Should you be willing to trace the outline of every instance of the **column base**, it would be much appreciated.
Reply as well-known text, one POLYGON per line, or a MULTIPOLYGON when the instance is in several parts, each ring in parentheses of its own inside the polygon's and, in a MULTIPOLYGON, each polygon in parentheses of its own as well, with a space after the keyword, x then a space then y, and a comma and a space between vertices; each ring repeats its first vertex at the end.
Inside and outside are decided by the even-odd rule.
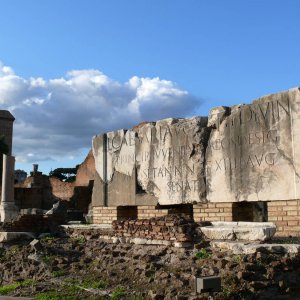
POLYGON ((0 210, 1 222, 11 222, 15 220, 19 214, 19 210, 17 206, 13 203, 5 203, 0 205, 0 210))

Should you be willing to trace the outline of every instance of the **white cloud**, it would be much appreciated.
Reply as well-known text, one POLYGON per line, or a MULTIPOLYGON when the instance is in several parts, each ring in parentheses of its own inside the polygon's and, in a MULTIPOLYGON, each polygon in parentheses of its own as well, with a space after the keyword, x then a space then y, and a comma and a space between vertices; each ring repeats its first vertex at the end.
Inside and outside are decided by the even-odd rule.
POLYGON ((12 68, 8 66, 3 65, 3 64, 0 60, 0 75, 14 75, 14 72, 12 68))
POLYGON ((46 80, 40 77, 26 79, 15 74, 12 68, 0 63, 0 101, 1 109, 9 109, 15 117, 13 151, 19 162, 36 162, 46 160, 53 160, 65 158, 76 157, 81 149, 90 147, 92 136, 99 133, 123 128, 129 128, 143 121, 153 121, 169 117, 183 117, 194 112, 200 102, 185 91, 176 86, 172 81, 162 80, 158 78, 141 78, 134 76, 125 83, 121 83, 113 80, 98 70, 75 70, 68 72, 65 77, 46 80))

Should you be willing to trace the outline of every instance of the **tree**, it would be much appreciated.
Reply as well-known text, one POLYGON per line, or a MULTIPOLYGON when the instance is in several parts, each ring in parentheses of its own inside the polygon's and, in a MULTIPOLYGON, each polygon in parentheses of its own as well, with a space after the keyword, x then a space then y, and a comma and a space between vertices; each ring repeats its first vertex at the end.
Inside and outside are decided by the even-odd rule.
POLYGON ((52 169, 49 173, 50 178, 51 177, 55 177, 61 180, 62 181, 67 182, 71 182, 75 181, 76 177, 77 170, 79 166, 78 164, 75 168, 57 168, 52 171, 52 169))

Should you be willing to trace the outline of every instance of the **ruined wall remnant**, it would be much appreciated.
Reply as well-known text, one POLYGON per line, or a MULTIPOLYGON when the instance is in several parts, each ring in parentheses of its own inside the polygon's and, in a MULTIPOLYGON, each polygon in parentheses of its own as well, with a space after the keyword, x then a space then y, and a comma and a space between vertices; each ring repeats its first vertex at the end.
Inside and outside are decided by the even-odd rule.
POLYGON ((300 199, 300 92, 298 87, 284 92, 263 97, 248 105, 236 105, 232 107, 216 107, 211 110, 209 117, 196 117, 185 119, 167 119, 155 122, 142 123, 130 130, 120 130, 99 135, 93 138, 93 151, 96 171, 92 202, 94 207, 105 206, 148 205, 169 205, 189 203, 217 202, 268 201, 300 199))
POLYGON ((95 176, 96 171, 95 168, 95 162, 92 150, 90 150, 87 156, 84 161, 79 167, 77 171, 76 178, 76 186, 88 186, 90 183, 90 181, 93 181, 95 176))
POLYGON ((205 200, 204 154, 209 135, 210 128, 207 127, 207 117, 194 117, 189 119, 167 119, 151 123, 145 123, 130 130, 121 130, 104 134, 94 137, 93 142, 93 151, 97 174, 95 181, 93 196, 93 206, 106 205, 110 206, 117 205, 134 205, 177 204, 199 202, 205 200))

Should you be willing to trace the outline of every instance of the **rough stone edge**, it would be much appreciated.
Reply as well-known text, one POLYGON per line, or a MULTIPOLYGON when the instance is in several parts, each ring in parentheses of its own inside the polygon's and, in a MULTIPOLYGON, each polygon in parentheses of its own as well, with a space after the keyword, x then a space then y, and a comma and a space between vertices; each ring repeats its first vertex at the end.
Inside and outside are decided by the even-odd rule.
POLYGON ((230 250, 235 254, 252 254, 263 251, 268 251, 271 253, 284 253, 295 254, 300 253, 300 244, 252 244, 254 243, 248 244, 240 242, 220 241, 212 241, 210 245, 214 248, 218 248, 224 250, 230 250))

